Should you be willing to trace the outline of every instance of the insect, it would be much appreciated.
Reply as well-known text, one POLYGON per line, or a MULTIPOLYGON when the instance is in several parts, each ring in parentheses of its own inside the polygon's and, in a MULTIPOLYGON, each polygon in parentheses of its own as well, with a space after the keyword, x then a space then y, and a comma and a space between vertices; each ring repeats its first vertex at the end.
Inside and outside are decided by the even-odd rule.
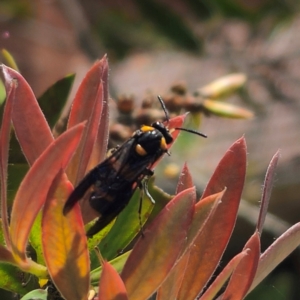
MULTIPOLYGON (((133 194, 138 187, 142 189, 142 181, 153 174, 153 166, 158 159, 165 153, 169 154, 168 150, 168 146, 173 142, 173 138, 168 128, 169 118, 168 113, 162 98, 158 96, 161 105, 166 117, 167 126, 158 121, 153 123, 149 126, 144 125, 139 129, 126 141, 119 147, 115 148, 111 155, 89 172, 72 192, 66 202, 63 211, 66 215, 73 207, 87 192, 92 187, 89 197, 89 202, 92 208, 97 211, 100 215, 93 226, 86 232, 89 238, 102 229, 112 221, 125 207, 129 202, 133 194)), ((183 128, 175 128, 171 130, 180 130, 185 131, 205 137, 207 136, 195 130, 183 128)))

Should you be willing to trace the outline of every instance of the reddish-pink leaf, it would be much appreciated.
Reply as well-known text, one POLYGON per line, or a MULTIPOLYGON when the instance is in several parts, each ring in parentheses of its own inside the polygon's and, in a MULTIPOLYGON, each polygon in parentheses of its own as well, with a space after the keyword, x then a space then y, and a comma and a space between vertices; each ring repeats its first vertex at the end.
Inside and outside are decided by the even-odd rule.
POLYGON ((195 240, 200 233, 202 229, 206 230, 205 225, 206 227, 206 222, 211 218, 213 213, 215 213, 216 207, 218 205, 222 198, 226 190, 225 188, 224 190, 218 193, 208 196, 195 204, 195 211, 191 225, 188 234, 187 244, 188 248, 191 244, 194 244, 195 240))
POLYGON ((177 194, 182 191, 186 189, 190 188, 194 186, 193 182, 192 177, 188 168, 187 164, 185 163, 181 172, 178 182, 176 190, 176 194, 177 194))
POLYGON ((95 63, 91 69, 88 72, 82 82, 75 96, 70 114, 68 125, 68 129, 83 121, 87 121, 86 129, 84 132, 83 138, 77 151, 68 167, 67 172, 69 179, 73 184, 77 184, 80 179, 85 175, 86 171, 96 138, 102 112, 103 98, 103 91, 102 78, 104 73, 104 69, 107 68, 107 61, 105 56, 103 59, 95 63))
POLYGON ((80 85, 74 99, 68 123, 68 129, 83 121, 87 120, 91 115, 95 100, 95 97, 98 93, 99 85, 101 84, 103 75, 107 68, 107 59, 105 55, 101 60, 97 61, 87 73, 80 85))
POLYGON ((236 221, 238 207, 245 179, 246 163, 246 145, 243 137, 234 143, 227 151, 217 167, 203 194, 203 198, 221 191, 226 187, 227 189, 220 204, 219 203, 214 212, 208 219, 203 229, 199 234, 195 243, 196 246, 191 248, 190 259, 186 270, 185 279, 182 284, 178 299, 194 299, 205 286, 216 268, 227 245, 236 221))
POLYGON ((260 212, 257 224, 257 228, 260 234, 262 233, 263 227, 264 222, 266 217, 268 206, 271 195, 271 193, 273 186, 275 174, 275 170, 279 159, 280 153, 279 149, 274 155, 272 158, 267 171, 265 178, 264 185, 261 202, 260 212))
POLYGON ((53 141, 53 137, 50 129, 31 89, 25 79, 16 71, 7 67, 3 66, 3 72, 6 86, 12 88, 12 99, 13 103, 12 114, 12 120, 16 135, 25 156, 31 166, 34 162, 48 146, 53 141), (15 84, 11 84, 14 80, 15 84))
POLYGON ((102 79, 103 91, 102 112, 100 120, 98 132, 94 146, 93 151, 90 158, 89 165, 88 169, 91 169, 100 162, 103 161, 106 155, 109 133, 109 114, 108 83, 108 61, 105 55, 103 59, 103 68, 102 79))
POLYGON ((202 205, 200 210, 200 206, 196 207, 196 211, 188 235, 187 243, 189 251, 189 255, 188 262, 185 269, 184 279, 180 288, 179 293, 176 299, 194 299, 207 282, 207 278, 211 276, 213 267, 215 267, 215 260, 209 261, 217 250, 212 247, 213 239, 212 235, 213 233, 213 226, 217 219, 216 216, 224 191, 206 198, 196 204, 202 205), (205 205, 201 203, 202 201, 205 205))
POLYGON ((102 265, 103 270, 99 281, 99 285, 98 300, 106 300, 110 299, 119 300, 126 300, 130 299, 128 298, 125 286, 121 278, 118 273, 108 262, 104 261, 102 265))
POLYGON ((152 223, 145 229, 144 236, 139 239, 131 253, 125 265, 121 276, 123 279, 130 299, 146 299, 152 295, 159 287, 169 274, 184 246, 186 242, 187 231, 190 225, 194 211, 195 195, 195 189, 191 188, 176 195, 166 206, 152 223))
POLYGON ((42 240, 44 257, 46 262, 49 273, 58 290, 65 299, 86 299, 89 288, 89 274, 90 268, 89 255, 87 247, 87 242, 84 227, 78 206, 71 211, 67 216, 63 216, 62 212, 65 201, 73 188, 67 179, 65 174, 61 171, 54 181, 49 191, 43 211, 42 220, 42 240))
POLYGON ((244 250, 233 258, 226 266, 213 282, 201 297, 201 300, 209 300, 213 299, 223 286, 239 263, 248 253, 249 249, 245 249, 247 250, 244 250))
POLYGON ((233 273, 226 289, 224 293, 221 297, 222 300, 239 300, 244 298, 248 291, 253 281, 257 268, 260 255, 260 240, 259 233, 255 232, 246 244, 243 250, 249 249, 247 256, 242 259, 236 268, 233 273))
POLYGON ((15 258, 22 261, 26 260, 26 247, 30 230, 37 214, 45 202, 49 189, 55 177, 61 168, 65 168, 79 143, 84 128, 84 124, 79 124, 79 125, 69 130, 63 134, 56 140, 48 146, 35 162, 26 175, 21 184, 16 195, 12 210, 10 227, 11 241, 15 258))
POLYGON ((2 262, 14 264, 14 259, 12 253, 5 247, 1 245, 0 246, 0 261, 2 262))
POLYGON ((166 294, 175 295, 170 298, 172 299, 176 299, 183 279, 186 280, 185 275, 187 265, 189 261, 191 249, 195 247, 197 241, 197 237, 205 227, 206 221, 211 215, 215 209, 216 204, 221 198, 224 193, 225 192, 221 192, 214 195, 207 197, 200 202, 195 205, 195 211, 190 228, 188 234, 185 246, 182 250, 181 256, 171 271, 168 277, 164 282, 161 287, 158 294, 160 295, 161 299, 164 299, 166 294))
POLYGON ((8 158, 8 154, 11 124, 11 120, 12 102, 14 98, 15 88, 13 87, 17 83, 14 81, 7 82, 6 80, 5 84, 6 88, 6 96, 7 94, 2 123, 0 135, 0 161, 1 193, 1 214, 3 230, 4 237, 6 245, 10 250, 10 246, 11 248, 10 241, 7 208, 7 180, 8 158))
POLYGON ((182 282, 184 279, 185 272, 189 257, 189 250, 186 251, 186 252, 180 259, 173 268, 170 273, 166 280, 163 283, 157 292, 157 295, 156 300, 172 299, 176 299, 182 282))
MULTIPOLYGON (((246 143, 244 137, 242 137, 235 142, 226 152, 224 156, 219 163, 206 188, 202 196, 202 198, 220 191, 227 187, 225 198, 231 198, 232 194, 236 197, 241 194, 242 189, 244 184, 245 177, 246 163, 246 143)), ((223 209, 228 213, 230 212, 227 207, 223 209)), ((230 206, 231 210, 233 208, 230 206)), ((237 207, 234 208, 237 209, 237 207)))
POLYGON ((300 223, 297 223, 290 228, 283 234, 278 238, 276 240, 261 256, 259 262, 256 274, 252 285, 249 292, 259 284, 268 274, 300 244, 300 223))
MULTIPOLYGON (((95 99, 94 105, 89 119, 87 125, 85 132, 84 138, 81 145, 82 146, 81 153, 78 165, 77 173, 76 184, 84 177, 90 158, 96 140, 95 138, 98 132, 99 122, 102 110, 103 92, 103 87, 101 82, 100 82, 95 99)), ((77 153, 80 154, 79 150, 77 153)))

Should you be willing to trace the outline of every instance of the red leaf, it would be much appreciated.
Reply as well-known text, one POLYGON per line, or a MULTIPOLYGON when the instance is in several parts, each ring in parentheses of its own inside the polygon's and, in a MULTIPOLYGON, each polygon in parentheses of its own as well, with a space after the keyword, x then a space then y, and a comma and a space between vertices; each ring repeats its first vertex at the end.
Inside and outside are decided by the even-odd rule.
POLYGON ((181 284, 184 279, 186 267, 189 259, 189 249, 183 256, 176 264, 165 281, 163 283, 159 289, 158 288, 156 300, 173 299, 177 299, 177 297, 181 284))
MULTIPOLYGON (((82 82, 75 96, 70 114, 68 125, 68 129, 83 121, 87 121, 86 129, 84 132, 83 138, 77 151, 68 167, 67 172, 69 179, 73 184, 77 184, 82 179, 85 174, 96 139, 103 107, 103 89, 102 78, 107 70, 107 61, 105 56, 103 59, 95 63, 93 67, 88 72, 82 82)), ((100 146, 106 147, 105 144, 100 146)))
POLYGON ((227 245, 236 221, 238 207, 245 179, 246 163, 246 147, 244 137, 234 143, 227 151, 217 167, 203 194, 202 199, 208 196, 219 192, 227 186, 227 190, 222 198, 222 202, 217 206, 213 216, 209 218, 209 223, 206 224, 199 237, 199 246, 191 248, 190 260, 180 292, 178 299, 194 299, 205 286, 216 268, 227 245), (201 255, 198 253, 201 249, 201 255))
POLYGON ((100 278, 99 285, 98 300, 105 300, 109 299, 120 300, 126 300, 130 299, 128 298, 125 286, 121 278, 117 272, 108 262, 104 261, 102 265, 103 270, 100 278))
POLYGON ((266 217, 268 206, 271 195, 271 193, 273 186, 275 174, 275 170, 279 159, 280 153, 281 152, 277 151, 272 158, 268 167, 264 182, 264 186, 262 195, 260 211, 258 220, 257 224, 257 228, 261 235, 263 229, 263 225, 266 217))
POLYGON ((133 249, 125 265, 121 275, 123 279, 130 299, 146 299, 152 295, 159 287, 169 274, 177 259, 179 254, 182 253, 182 247, 185 245, 187 232, 191 222, 194 209, 195 197, 195 188, 190 188, 175 196, 166 206, 152 223, 144 231, 145 236, 140 238, 133 249))
POLYGON ((261 256, 259 262, 256 274, 252 285, 249 292, 254 288, 284 259, 300 244, 300 222, 291 227, 278 238, 276 240, 261 256))
POLYGON ((85 124, 79 124, 79 125, 69 130, 63 134, 56 140, 48 146, 35 162, 26 175, 19 188, 16 195, 12 210, 10 231, 11 237, 11 241, 15 258, 22 261, 26 260, 26 247, 29 233, 37 214, 45 202, 49 189, 55 177, 61 168, 65 168, 79 143, 83 130, 85 124))
POLYGON ((16 71, 7 67, 3 66, 3 72, 7 89, 11 87, 12 91, 10 96, 13 97, 8 100, 13 102, 12 115, 12 120, 17 138, 24 154, 29 164, 32 165, 34 162, 48 146, 53 141, 53 137, 50 129, 31 89, 25 79, 16 71))
POLYGON ((162 285, 158 291, 158 297, 161 299, 165 299, 167 295, 172 295, 169 299, 176 299, 179 292, 180 287, 183 280, 186 280, 186 272, 188 272, 187 267, 190 257, 190 252, 192 248, 197 247, 197 244, 202 242, 197 242, 197 237, 203 229, 208 219, 215 209, 215 203, 220 200, 224 192, 222 192, 217 194, 210 196, 197 203, 195 207, 195 211, 189 231, 185 247, 183 249, 180 257, 171 271, 169 275, 162 285))
POLYGON ((87 241, 83 224, 79 208, 73 210, 66 217, 62 214, 64 203, 73 188, 62 171, 54 181, 51 187, 43 210, 42 221, 42 237, 44 257, 51 277, 57 288, 65 299, 85 299, 89 289, 89 274, 90 268, 89 255, 87 247, 87 241))
POLYGON ((260 242, 259 233, 255 232, 246 244, 243 250, 249 249, 248 255, 243 258, 240 262, 236 268, 233 273, 226 289, 222 296, 222 300, 230 299, 231 300, 236 300, 243 299, 246 295, 252 283, 257 270, 258 262, 260 255, 260 242))
POLYGON ((176 190, 176 194, 177 194, 182 191, 186 189, 190 188, 194 186, 193 182, 192 177, 188 168, 187 164, 185 163, 180 175, 177 186, 176 190))
POLYGON ((179 293, 176 299, 194 299, 206 282, 208 277, 210 277, 212 272, 211 269, 215 268, 215 260, 213 259, 214 255, 218 251, 211 245, 215 245, 212 235, 213 235, 214 224, 218 221, 217 214, 224 192, 225 191, 209 196, 197 203, 195 212, 192 223, 189 230, 187 242, 189 252, 183 255, 188 255, 188 262, 184 271, 184 279, 180 288, 179 293))
POLYGON ((14 81, 7 82, 6 80, 5 84, 6 88, 6 101, 3 116, 1 129, 0 136, 0 155, 1 189, 1 214, 3 230, 4 237, 6 245, 10 250, 11 246, 11 242, 10 241, 7 208, 7 180, 8 158, 8 154, 10 134, 11 122, 12 100, 13 102, 14 96, 15 88, 12 87, 17 83, 14 81))
POLYGON ((103 61, 103 67, 102 80, 103 90, 102 113, 100 119, 99 125, 98 132, 94 145, 93 151, 90 158, 88 170, 92 169, 95 166, 100 162, 103 161, 106 156, 107 148, 109 133, 109 108, 108 103, 109 105, 108 92, 108 62, 106 56, 102 59, 103 61))
MULTIPOLYGON (((195 212, 193 218, 192 223, 189 230, 188 235, 187 245, 190 246, 190 245, 195 243, 195 241, 201 233, 202 230, 205 230, 209 232, 208 226, 206 224, 215 212, 216 210, 216 206, 219 205, 226 190, 225 188, 224 190, 218 193, 208 196, 195 204, 195 212)), ((201 245, 204 242, 200 242, 201 245)))
POLYGON ((201 300, 212 300, 221 289, 241 260, 248 254, 249 250, 250 249, 247 249, 236 255, 226 266, 213 282, 201 297, 201 300))
MULTIPOLYGON (((226 152, 224 156, 219 163, 216 169, 203 193, 202 198, 204 198, 210 195, 218 192, 224 189, 224 187, 227 187, 225 198, 230 199, 232 194, 236 197, 241 194, 242 189, 244 184, 246 167, 246 143, 244 137, 242 137, 235 142, 226 152)), ((227 207, 223 209, 228 213, 228 209, 227 207)))
POLYGON ((2 262, 14 264, 14 259, 12 253, 5 247, 1 245, 0 246, 0 261, 2 262))

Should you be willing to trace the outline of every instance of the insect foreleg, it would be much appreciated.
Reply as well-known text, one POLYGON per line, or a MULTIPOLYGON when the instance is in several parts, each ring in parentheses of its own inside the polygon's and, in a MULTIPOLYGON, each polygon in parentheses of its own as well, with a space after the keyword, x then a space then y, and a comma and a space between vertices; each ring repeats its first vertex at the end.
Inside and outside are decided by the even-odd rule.
POLYGON ((155 204, 155 201, 149 192, 148 187, 148 180, 150 179, 146 178, 143 182, 142 180, 142 184, 141 182, 143 192, 144 192, 153 204, 155 204))

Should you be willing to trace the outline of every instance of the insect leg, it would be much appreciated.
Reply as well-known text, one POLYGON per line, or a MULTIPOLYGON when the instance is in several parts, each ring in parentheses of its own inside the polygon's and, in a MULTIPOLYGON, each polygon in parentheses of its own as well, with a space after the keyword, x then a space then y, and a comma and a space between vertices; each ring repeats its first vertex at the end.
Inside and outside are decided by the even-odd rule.
POLYGON ((139 182, 138 185, 138 186, 140 190, 140 201, 138 211, 139 221, 141 233, 142 237, 144 237, 143 227, 141 215, 142 211, 142 205, 144 193, 143 184, 143 182, 139 182))
POLYGON ((142 204, 145 193, 147 196, 154 205, 155 203, 155 201, 151 195, 148 190, 148 178, 145 178, 144 180, 138 183, 138 187, 139 187, 141 193, 140 196, 140 200, 138 212, 139 218, 140 228, 142 236, 144 236, 142 220, 141 216, 142 210, 142 204))
POLYGON ((142 183, 142 188, 144 192, 153 204, 155 204, 155 201, 149 192, 148 187, 148 178, 146 178, 142 183))

